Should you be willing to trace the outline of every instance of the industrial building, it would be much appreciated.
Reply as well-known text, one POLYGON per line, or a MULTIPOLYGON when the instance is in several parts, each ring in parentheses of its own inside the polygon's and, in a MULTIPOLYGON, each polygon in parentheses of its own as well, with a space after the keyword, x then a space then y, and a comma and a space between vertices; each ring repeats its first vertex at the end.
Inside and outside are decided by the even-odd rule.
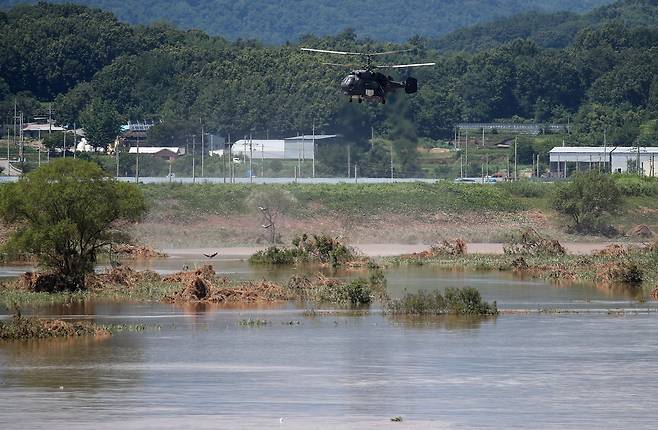
POLYGON ((617 173, 634 172, 639 172, 645 176, 657 177, 656 168, 656 159, 658 159, 658 147, 638 147, 620 146, 598 147, 583 147, 561 146, 553 148, 549 153, 550 159, 551 175, 559 177, 566 177, 574 171, 596 169, 617 173))
MULTIPOLYGON (((316 148, 315 144, 320 141, 337 137, 337 135, 304 135, 281 139, 242 139, 235 142, 231 145, 231 151, 234 157, 250 157, 264 159, 270 159, 313 160, 315 157, 316 148)), ((226 148, 209 152, 211 156, 216 155, 221 156, 230 149, 226 148)))

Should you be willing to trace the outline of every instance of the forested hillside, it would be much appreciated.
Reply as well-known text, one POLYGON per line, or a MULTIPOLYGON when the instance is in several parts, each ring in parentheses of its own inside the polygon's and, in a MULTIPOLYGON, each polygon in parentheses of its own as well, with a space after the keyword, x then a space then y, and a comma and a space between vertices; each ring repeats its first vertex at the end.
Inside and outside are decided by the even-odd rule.
POLYGON ((542 47, 563 48, 572 43, 581 30, 613 23, 617 23, 627 26, 658 26, 658 0, 627 0, 598 8, 590 12, 583 14, 568 12, 540 12, 534 11, 460 29, 430 42, 430 46, 441 51, 475 51, 487 49, 506 43, 518 38, 530 39, 542 47))
MULTIPOLYGON (((263 46, 256 42, 231 42, 196 31, 181 31, 165 26, 138 27, 120 23, 111 14, 76 6, 44 5, 22 6, 0 15, 3 31, 0 35, 0 114, 6 122, 13 115, 14 99, 27 118, 44 113, 52 100, 56 120, 63 124, 82 123, 98 117, 115 121, 152 119, 164 121, 160 136, 169 136, 172 144, 179 143, 203 124, 206 130, 237 136, 248 134, 282 136, 311 131, 314 122, 318 132, 340 132, 364 151, 372 150, 367 142, 372 126, 378 135, 388 136, 400 142, 400 154, 414 145, 418 136, 436 139, 451 137, 455 123, 466 121, 541 121, 574 124, 569 144, 598 144, 607 128, 609 144, 632 144, 638 140, 643 144, 658 145, 658 28, 610 23, 581 30, 570 45, 561 49, 541 48, 536 42, 519 39, 478 53, 439 53, 417 38, 402 46, 414 46, 417 52, 393 57, 389 61, 437 61, 437 66, 416 71, 421 86, 417 95, 402 95, 387 105, 349 104, 340 93, 338 84, 345 71, 321 65, 336 58, 299 52, 300 46, 356 50, 364 45, 351 31, 328 37, 307 36, 296 45, 263 46)), ((391 49, 401 45, 373 43, 372 49, 391 49)))
MULTIPOLYGON (((211 0, 66 0, 79 4, 101 8, 115 13, 121 21, 136 24, 167 22, 184 29, 198 29, 233 40, 238 38, 258 40, 265 43, 275 43, 294 42, 304 34, 333 35, 348 28, 354 29, 359 35, 385 41, 403 41, 415 35, 431 37, 441 35, 463 27, 529 10, 552 11, 585 11, 600 5, 610 3, 610 0, 581 0, 576 2, 565 0, 411 0, 404 2, 391 0, 211 0)), ((0 8, 28 2, 24 0, 0 0, 0 8)))

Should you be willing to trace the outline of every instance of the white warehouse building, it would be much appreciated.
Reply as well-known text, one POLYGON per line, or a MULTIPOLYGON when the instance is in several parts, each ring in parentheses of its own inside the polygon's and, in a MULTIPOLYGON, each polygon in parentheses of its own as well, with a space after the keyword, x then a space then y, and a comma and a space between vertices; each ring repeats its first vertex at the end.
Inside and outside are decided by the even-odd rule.
POLYGON ((555 147, 549 152, 550 156, 551 173, 562 178, 575 170, 599 169, 616 173, 633 172, 637 171, 638 161, 641 173, 646 176, 658 176, 656 166, 658 159, 658 147, 630 147, 624 146, 596 147, 572 147, 563 146, 555 147))
MULTIPOLYGON (((318 141, 337 137, 337 135, 304 135, 282 139, 241 139, 233 143, 231 150, 233 156, 239 157, 246 156, 246 157, 253 156, 253 158, 272 159, 313 160, 315 157, 315 145, 318 141)), ((216 155, 221 156, 229 150, 221 149, 209 152, 211 156, 216 155)))

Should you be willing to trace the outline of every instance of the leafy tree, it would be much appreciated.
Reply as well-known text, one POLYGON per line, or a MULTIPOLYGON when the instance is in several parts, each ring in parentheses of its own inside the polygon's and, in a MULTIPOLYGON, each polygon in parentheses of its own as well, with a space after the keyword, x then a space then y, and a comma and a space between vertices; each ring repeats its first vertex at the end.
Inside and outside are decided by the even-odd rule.
MULTIPOLYGON (((54 132, 50 134, 46 134, 43 139, 42 144, 48 149, 53 150, 57 148, 63 149, 64 143, 64 132, 54 132)), ((72 143, 73 142, 67 142, 67 146, 72 143)))
POLYGON ((0 189, 0 215, 5 222, 19 226, 12 234, 7 245, 9 250, 27 253, 35 256, 41 266, 52 271, 59 277, 62 287, 69 289, 85 288, 85 275, 92 272, 98 255, 112 245, 127 240, 124 223, 137 220, 143 215, 146 209, 142 192, 133 184, 117 182, 106 176, 98 165, 85 161, 69 159, 59 159, 39 168, 25 176, 15 183, 7 184, 0 189))
POLYGON ((623 202, 621 193, 613 178, 609 175, 595 171, 583 173, 577 173, 570 182, 558 187, 552 199, 552 205, 555 210, 562 214, 570 217, 576 230, 582 232, 605 232, 607 226, 602 225, 602 219, 605 215, 618 212, 623 202))
POLYGON ((119 115, 113 105, 108 102, 98 99, 94 99, 82 112, 80 116, 81 124, 85 131, 86 136, 91 145, 97 148, 103 148, 114 141, 120 130, 121 120, 119 115))

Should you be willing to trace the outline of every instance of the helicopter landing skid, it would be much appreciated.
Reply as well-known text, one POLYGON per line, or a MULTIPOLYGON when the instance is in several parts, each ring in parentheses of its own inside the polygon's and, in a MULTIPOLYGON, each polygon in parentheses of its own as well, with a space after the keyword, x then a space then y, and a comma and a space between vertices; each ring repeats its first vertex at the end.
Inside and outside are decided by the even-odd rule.
POLYGON ((356 101, 361 104, 364 100, 370 102, 379 102, 383 104, 387 103, 386 102, 386 99, 382 97, 378 96, 370 96, 350 95, 352 96, 348 96, 348 100, 350 103, 354 101, 356 101))

